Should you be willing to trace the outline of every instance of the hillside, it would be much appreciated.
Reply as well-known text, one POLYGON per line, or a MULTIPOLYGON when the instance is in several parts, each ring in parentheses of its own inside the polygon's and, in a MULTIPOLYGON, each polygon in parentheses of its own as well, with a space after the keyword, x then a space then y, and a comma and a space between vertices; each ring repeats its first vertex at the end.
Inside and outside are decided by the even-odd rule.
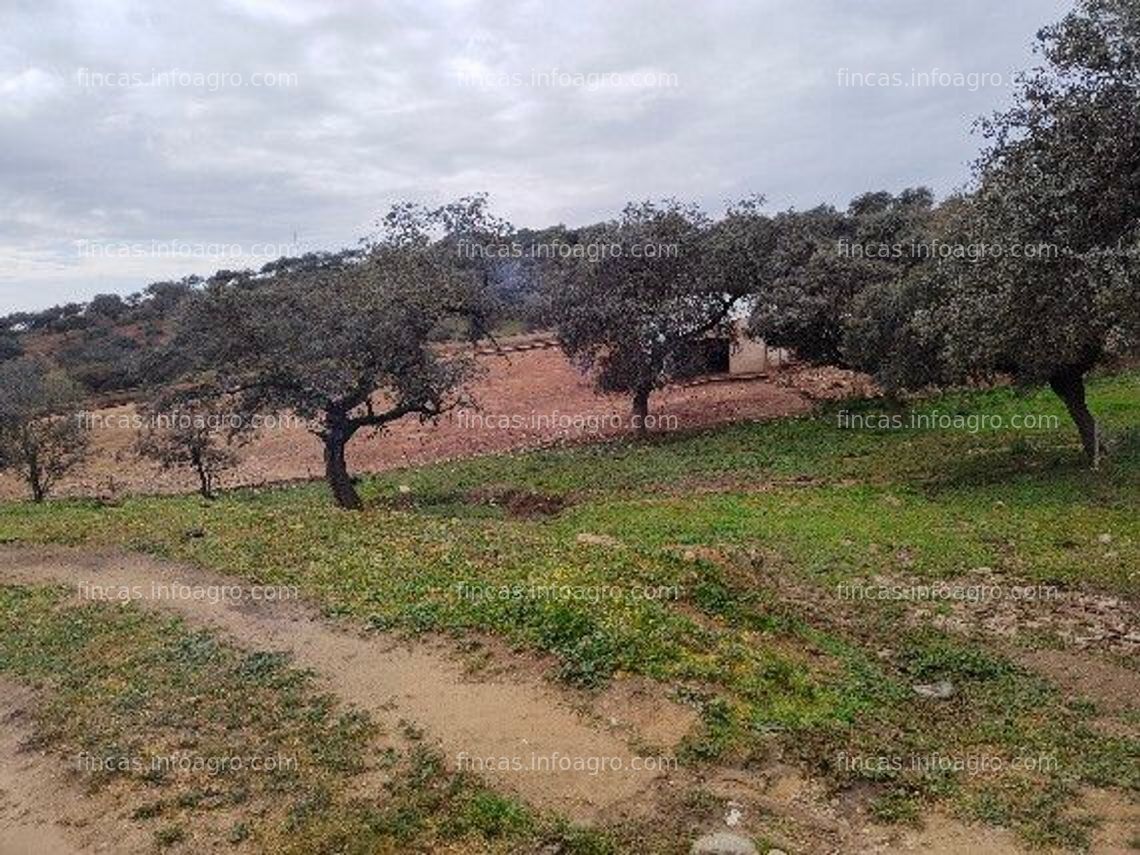
MULTIPOLYGON (((244 727, 205 734, 213 751, 318 752, 302 774, 279 777, 170 778, 146 783, 130 775, 113 777, 117 813, 131 812, 130 834, 154 834, 174 851, 192 851, 234 832, 286 851, 329 851, 348 838, 383 848, 515 853, 548 844, 576 853, 687 852, 695 830, 731 826, 781 851, 959 852, 983 842, 988 852, 1023 852, 1033 847, 1114 852, 1135 844, 1140 612, 1135 568, 1140 565, 1140 458, 1136 457, 1137 375, 1129 373, 1096 381, 1092 396, 1113 437, 1114 463, 1100 474, 1083 468, 1072 431, 844 430, 839 413, 873 414, 875 404, 833 405, 814 414, 637 442, 608 443, 434 464, 364 479, 365 512, 337 512, 317 485, 232 492, 213 502, 178 497, 4 505, 0 537, 12 545, 4 560, 22 583, 68 580, 140 593, 128 607, 96 602, 63 607, 58 594, 11 588, 0 602, 0 669, 45 680, 47 747, 177 743, 180 727, 168 712, 187 702, 275 723, 271 738, 244 727), (472 777, 471 758, 523 756, 526 740, 546 757, 608 756, 641 774, 553 775, 482 764, 472 777), (178 599, 154 594, 150 581, 195 585, 250 584, 299 592, 303 605, 178 599), (315 688, 350 703, 299 718, 287 711, 315 688), (99 663, 100 681, 71 684, 73 657, 99 663), (106 715, 54 718, 75 695, 106 715), (236 786, 250 799, 218 815, 209 799, 228 802, 236 786), (202 624, 225 629, 225 648, 194 628, 202 624), (293 652, 284 659, 258 659, 265 644, 293 652), (190 565, 123 556, 122 547, 190 565), (52 542, 83 548, 74 552, 34 548, 52 542), (290 663, 314 673, 301 684, 290 663)), ((929 413, 1056 414, 1055 398, 999 390, 927 401, 929 413)))

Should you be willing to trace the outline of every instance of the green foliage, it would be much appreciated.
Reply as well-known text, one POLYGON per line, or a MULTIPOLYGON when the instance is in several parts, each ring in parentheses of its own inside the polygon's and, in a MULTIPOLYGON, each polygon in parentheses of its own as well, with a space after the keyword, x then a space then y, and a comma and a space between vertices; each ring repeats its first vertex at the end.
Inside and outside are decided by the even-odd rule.
POLYGON ((1008 371, 1029 382, 1041 382, 1067 366, 1083 372, 1104 361, 1138 352, 1140 345, 1140 305, 1135 297, 1137 242, 1140 238, 1140 61, 1140 10, 1131 0, 1083 0, 1063 20, 1040 31, 1037 48, 1045 63, 1022 78, 1016 106, 981 123, 989 145, 977 164, 978 188, 970 208, 969 230, 974 240, 1000 245, 1008 251, 980 265, 955 267, 949 274, 962 277, 945 312, 950 354, 960 370, 994 369, 1008 371), (1007 250, 1045 246, 1053 251, 1034 262, 1007 250))
POLYGON ((216 277, 189 301, 179 333, 179 347, 196 355, 198 368, 209 371, 218 394, 227 395, 241 416, 290 412, 309 422, 325 446, 326 476, 336 502, 344 508, 361 506, 345 465, 345 445, 360 429, 378 429, 408 415, 431 420, 458 402, 458 389, 475 371, 471 358, 459 352, 443 353, 431 346, 438 327, 457 315, 473 322, 472 335, 481 334, 486 283, 458 254, 452 240, 456 231, 477 228, 489 218, 482 204, 463 201, 427 213, 412 206, 397 206, 386 221, 388 234, 364 252, 348 251, 335 255, 280 261, 255 278, 248 272, 216 277), (432 240, 431 228, 446 228, 449 240, 432 240), (373 406, 384 399, 382 410, 373 406))
MULTIPOLYGON (((627 205, 620 220, 580 230, 571 249, 581 249, 562 264, 550 266, 547 286, 550 296, 550 312, 562 347, 571 360, 585 370, 596 370, 595 380, 600 390, 633 394, 636 414, 644 416, 648 394, 682 372, 692 346, 713 335, 731 337, 731 310, 742 294, 725 290, 725 267, 714 265, 709 245, 713 235, 710 219, 698 208, 667 200, 659 205, 649 202, 627 205)), ((718 243, 727 250, 727 240, 718 243)))
MULTIPOLYGON (((761 761, 775 743, 842 785, 866 779, 884 794, 883 815, 905 819, 909 807, 941 799, 966 807, 986 780, 966 774, 895 773, 869 777, 835 768, 836 753, 909 757, 982 751, 1013 758, 1024 752, 1058 757, 1058 767, 1033 774, 1033 787, 1017 790, 1008 776, 1007 813, 1027 837, 1061 826, 1063 803, 1037 798, 1051 780, 1073 780, 1084 786, 1136 786, 1135 743, 1091 728, 1096 707, 1072 703, 982 637, 969 642, 922 622, 911 626, 896 604, 838 600, 839 583, 863 584, 883 575, 915 581, 954 578, 986 566, 998 579, 1019 579, 1134 596, 1140 553, 1140 470, 1125 456, 1097 475, 1079 467, 1072 442, 1061 432, 895 430, 861 431, 839 428, 836 410, 870 411, 879 405, 845 403, 806 418, 727 427, 692 435, 456 461, 377 476, 363 486, 371 509, 349 517, 327 507, 317 486, 231 492, 208 504, 187 497, 135 498, 109 507, 83 501, 0 508, 0 539, 117 544, 194 561, 264 583, 298 584, 330 612, 396 631, 491 632, 520 647, 552 653, 570 682, 597 686, 619 672, 640 674, 700 712, 700 722, 676 749, 686 764, 761 761), (524 521, 464 512, 469 492, 490 484, 572 497, 573 503, 553 517, 524 521), (678 596, 572 598, 486 595, 495 591, 562 585, 583 589, 676 586, 678 596), (918 702, 912 684, 950 680, 957 694, 946 702, 918 702), (408 499, 399 510, 385 501, 398 494, 408 499)), ((930 398, 915 405, 946 413, 1060 413, 1052 396, 998 389, 930 398)), ((1091 392, 1111 434, 1137 420, 1136 375, 1098 379, 1091 392)), ((400 809, 358 819, 392 834, 423 834, 437 811, 401 803, 400 809)), ((194 634, 172 650, 177 661, 207 668, 218 654, 214 646, 194 634)), ((257 655, 234 663, 246 679, 275 680, 273 661, 257 655)), ((352 756, 330 748, 328 768, 343 768, 352 756)), ((414 778, 429 776, 430 756, 409 765, 414 778)), ((115 696, 125 714, 140 704, 135 693, 115 696)), ((457 801, 438 809, 452 819, 460 814, 457 801)), ((77 638, 51 648, 62 657, 77 638)))
POLYGON ((153 826, 155 845, 164 849, 184 841, 191 826, 197 839, 238 844, 252 839, 257 851, 318 852, 434 851, 510 852, 537 845, 537 841, 563 841, 567 851, 616 851, 599 847, 606 837, 533 812, 468 777, 448 774, 437 751, 419 744, 405 751, 381 748, 371 719, 316 691, 310 674, 296 670, 278 653, 234 649, 205 632, 191 632, 181 622, 110 604, 70 605, 59 589, 0 586, 0 675, 36 685, 41 700, 33 715, 38 745, 71 751, 70 764, 81 756, 100 761, 84 775, 95 788, 114 780, 118 797, 134 800, 133 819, 153 826), (223 758, 278 758, 292 761, 290 768, 254 769, 248 763, 214 772, 151 770, 150 760, 170 755, 223 758), (366 783, 361 774, 377 768, 388 770, 384 787, 366 783))
POLYGON ((488 790, 475 790, 467 799, 465 804, 459 809, 457 821, 465 832, 473 832, 487 838, 513 837, 529 831, 534 824, 534 820, 521 805, 514 801, 488 790))
POLYGON ((882 293, 914 273, 925 261, 923 247, 932 217, 933 195, 925 188, 912 188, 895 195, 886 192, 866 193, 852 200, 845 213, 825 205, 805 212, 786 212, 775 218, 776 243, 770 264, 774 272, 769 284, 760 289, 750 323, 752 333, 772 345, 792 348, 802 358, 821 363, 844 365, 874 372, 883 364, 872 359, 894 354, 897 342, 890 332, 873 349, 866 340, 869 331, 849 327, 855 312, 868 293, 882 293))

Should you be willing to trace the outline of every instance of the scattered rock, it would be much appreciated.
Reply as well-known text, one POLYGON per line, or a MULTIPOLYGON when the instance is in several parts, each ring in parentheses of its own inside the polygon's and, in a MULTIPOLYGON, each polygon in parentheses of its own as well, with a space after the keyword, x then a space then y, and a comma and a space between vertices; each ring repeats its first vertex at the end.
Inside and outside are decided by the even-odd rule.
POLYGON ((748 839, 736 834, 725 832, 715 832, 706 835, 695 841, 691 849, 692 855, 758 855, 756 848, 748 839))
POLYGON ((622 546, 621 541, 608 535, 595 534, 586 532, 581 532, 576 537, 576 542, 580 544, 608 547, 612 548, 622 546))
POLYGON ((411 487, 406 484, 400 484, 397 489, 399 493, 403 494, 407 494, 411 493, 411 487))
POLYGON ((951 682, 943 680, 932 684, 917 684, 912 686, 912 690, 921 697, 942 700, 952 697, 957 691, 951 682))
POLYGON ((825 399, 835 399, 864 396, 877 392, 870 377, 846 370, 825 366, 794 365, 781 367, 781 371, 776 375, 776 381, 779 385, 791 387, 810 400, 825 399))
POLYGON ((1113 538, 1110 533, 1102 533, 1097 538, 1098 542, 1102 544, 1108 544, 1112 542, 1113 538))

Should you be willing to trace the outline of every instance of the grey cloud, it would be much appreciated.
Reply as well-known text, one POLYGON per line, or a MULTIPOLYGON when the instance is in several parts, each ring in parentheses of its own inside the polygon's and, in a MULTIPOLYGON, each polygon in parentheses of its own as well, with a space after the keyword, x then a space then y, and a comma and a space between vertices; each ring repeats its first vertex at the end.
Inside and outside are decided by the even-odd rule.
POLYGON ((717 209, 727 200, 762 191, 775 207, 841 203, 863 190, 927 183, 943 194, 964 183, 979 140, 969 137, 972 120, 1004 103, 1009 89, 944 86, 872 88, 841 85, 839 72, 1008 72, 1029 65, 1033 32, 1068 9, 1068 2, 966 0, 957 4, 780 0, 550 4, 534 2, 324 2, 317 0, 200 0, 190 5, 107 0, 9 2, 0 46, 0 312, 87 298, 99 290, 133 291, 157 279, 264 261, 259 258, 90 258, 77 252, 77 242, 256 245, 291 243, 295 233, 302 249, 348 246, 393 202, 405 197, 432 201, 486 189, 500 212, 522 226, 589 222, 615 214, 626 200, 675 194, 717 209), (140 76, 143 85, 92 86, 103 73, 140 76), (564 82, 574 75, 609 75, 604 85, 581 87, 564 82), (251 86, 257 73, 286 75, 285 85, 251 86), (554 85, 531 85, 531 74, 555 74, 554 85), (666 85, 638 85, 647 72, 663 78, 666 85))

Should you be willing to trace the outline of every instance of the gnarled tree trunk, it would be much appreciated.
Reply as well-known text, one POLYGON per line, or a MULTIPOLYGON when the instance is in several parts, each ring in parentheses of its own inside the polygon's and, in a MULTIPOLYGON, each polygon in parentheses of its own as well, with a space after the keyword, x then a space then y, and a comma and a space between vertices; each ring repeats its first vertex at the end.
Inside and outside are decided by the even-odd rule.
POLYGON ((646 422, 648 414, 648 405, 650 390, 647 386, 636 390, 635 391, 633 402, 632 414, 636 430, 639 435, 644 435, 647 431, 647 427, 646 422))
POLYGON ((337 505, 344 509, 358 510, 362 508, 362 503, 348 474, 345 457, 346 444, 352 434, 347 425, 341 422, 333 422, 328 424, 322 435, 324 446, 325 476, 337 505))
POLYGON ((1050 387, 1064 403, 1078 430, 1086 456, 1094 469, 1099 463, 1098 426, 1086 403, 1084 379, 1084 372, 1076 368, 1066 368, 1054 374, 1050 379, 1050 387))

